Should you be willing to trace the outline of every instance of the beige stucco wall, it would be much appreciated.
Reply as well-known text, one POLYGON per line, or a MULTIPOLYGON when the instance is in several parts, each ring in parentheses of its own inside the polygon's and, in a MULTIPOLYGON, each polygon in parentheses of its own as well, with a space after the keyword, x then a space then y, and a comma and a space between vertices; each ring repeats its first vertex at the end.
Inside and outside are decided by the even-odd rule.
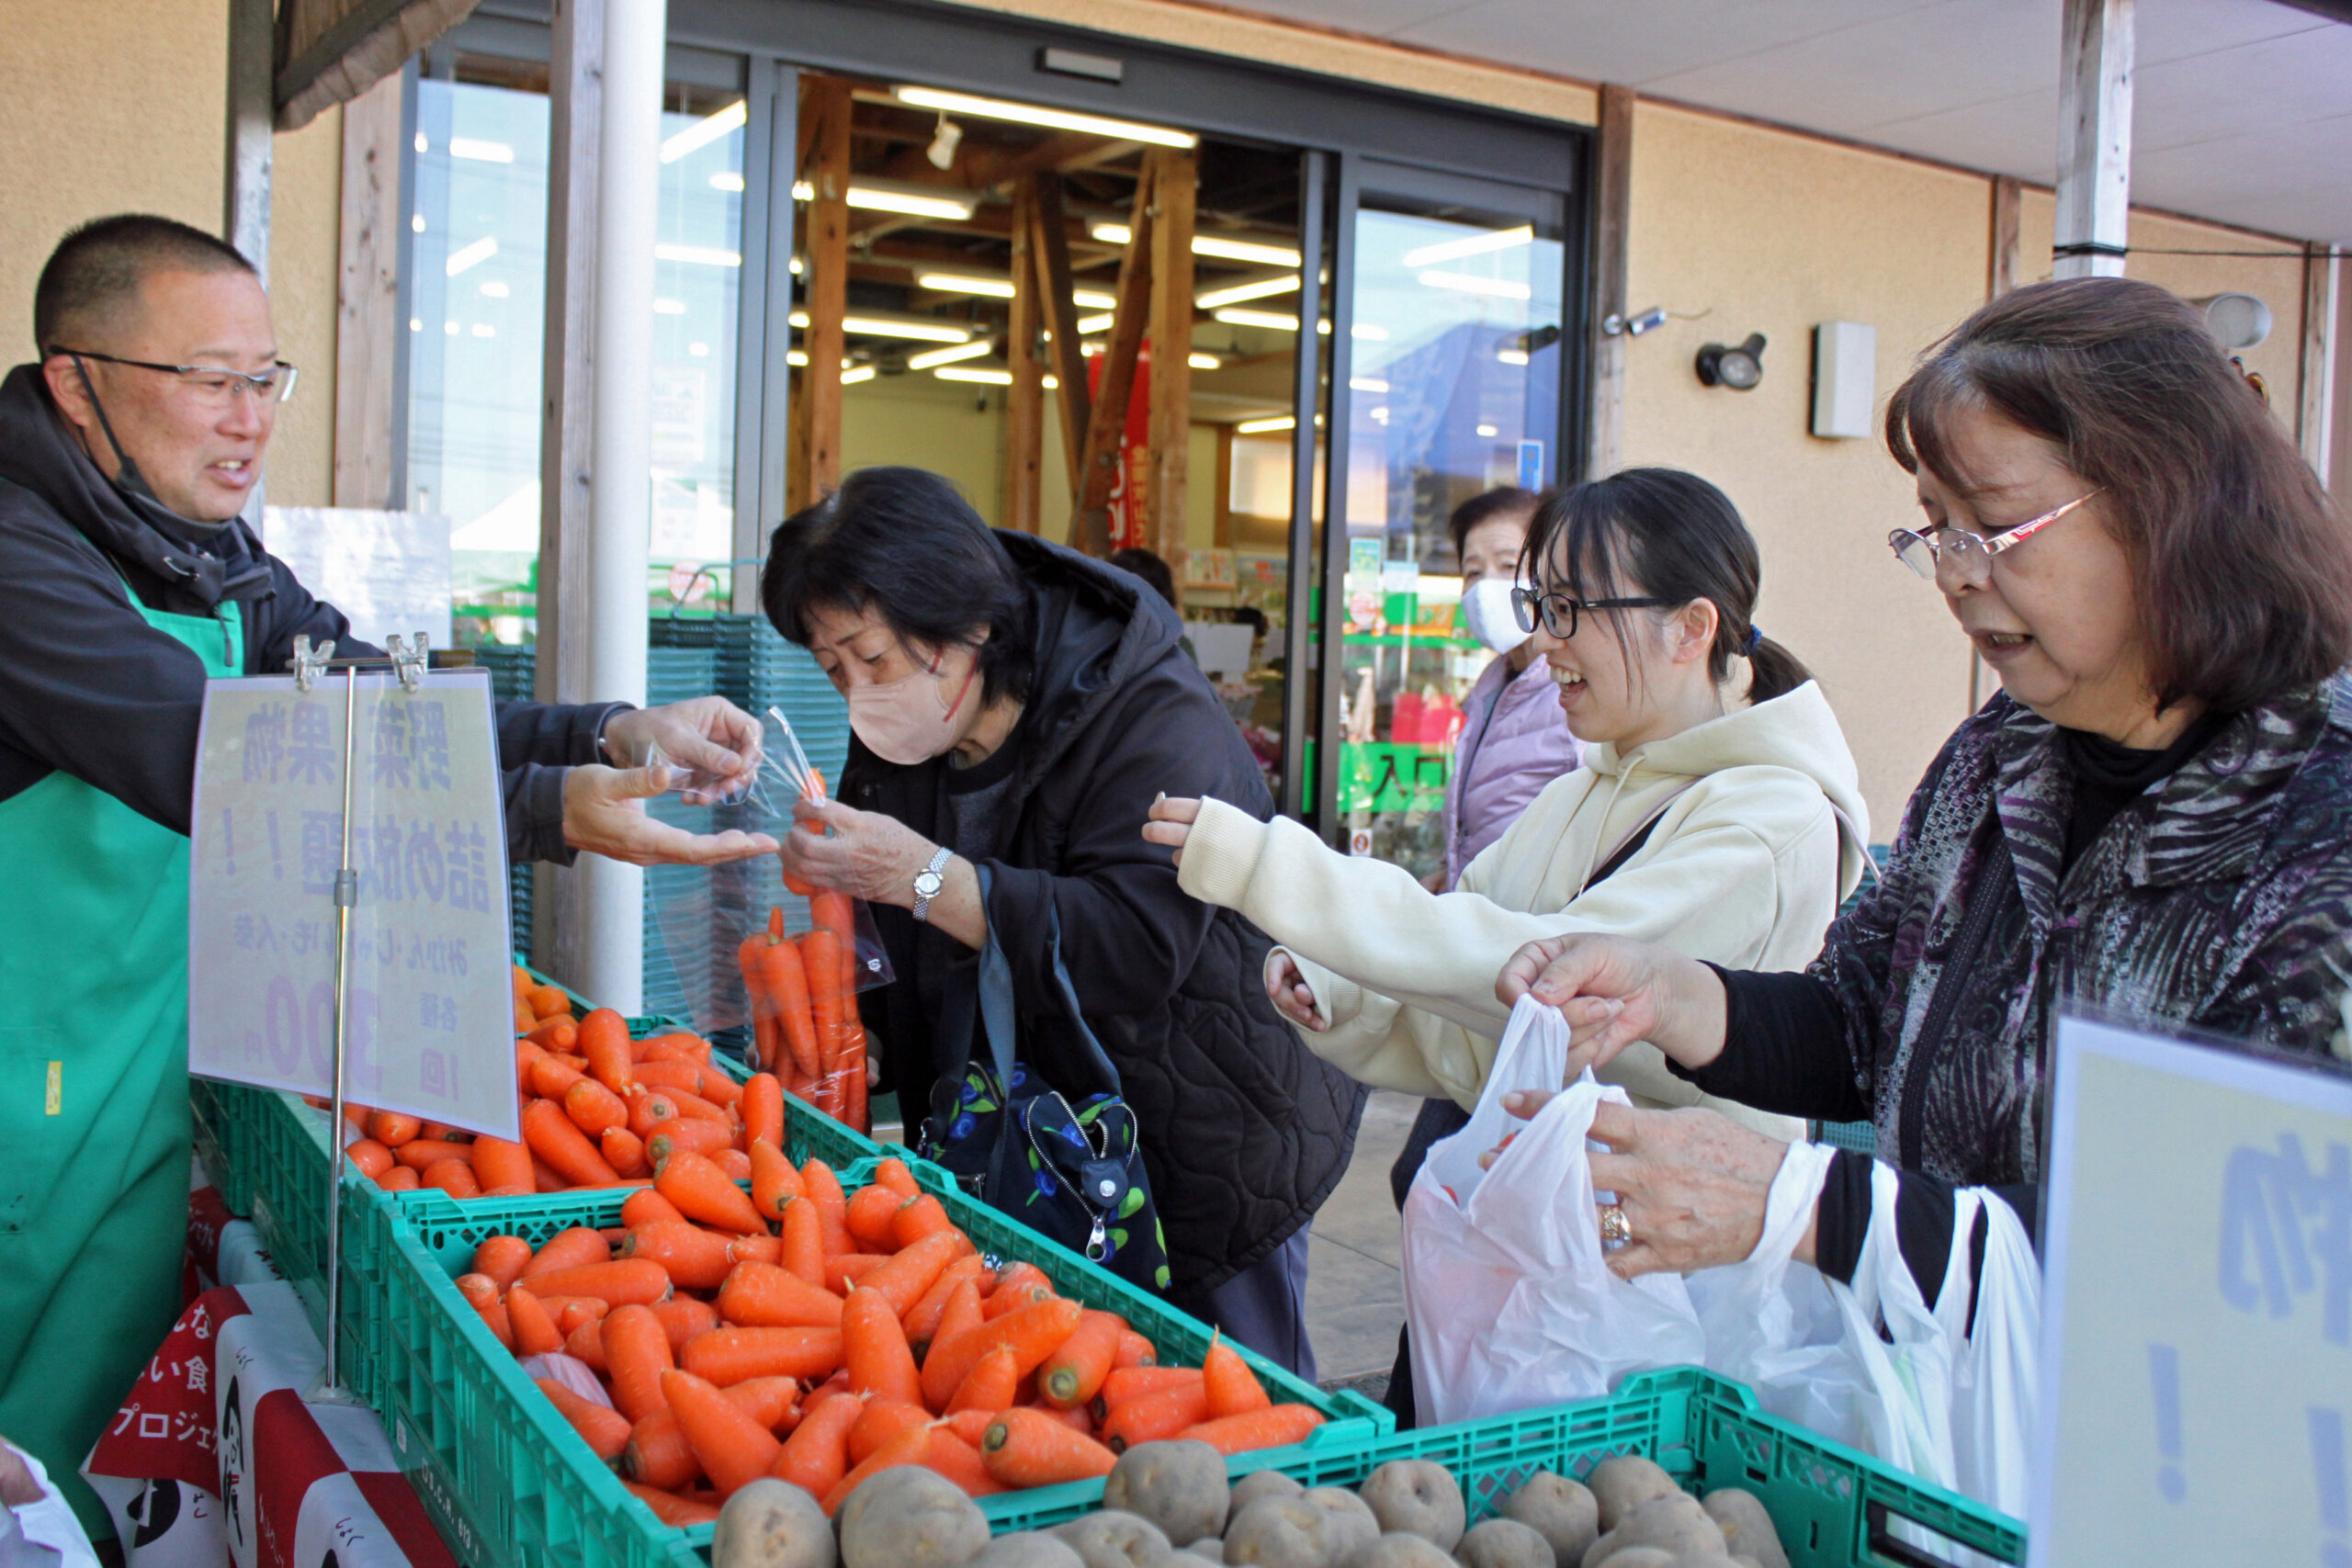
MULTIPOLYGON (((154 211, 218 233, 222 217, 226 6, 219 0, 0 0, 0 345, 9 365, 31 358, 31 296, 41 265, 63 231, 90 218, 129 210, 154 211)), ((269 500, 281 504, 324 504, 330 500, 334 397, 333 375, 340 171, 340 111, 278 140, 272 260, 281 353, 303 370, 297 399, 285 409, 268 468, 269 500)))

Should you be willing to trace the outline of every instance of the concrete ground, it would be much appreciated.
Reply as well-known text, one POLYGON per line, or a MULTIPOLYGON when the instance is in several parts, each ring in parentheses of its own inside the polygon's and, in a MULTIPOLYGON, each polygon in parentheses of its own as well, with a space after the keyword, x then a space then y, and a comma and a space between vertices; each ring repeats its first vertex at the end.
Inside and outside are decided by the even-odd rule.
POLYGON ((1410 1097, 1383 1090, 1369 1097, 1348 1173, 1317 1215, 1311 1235, 1306 1313, 1320 1380, 1326 1386, 1350 1385, 1377 1401, 1385 1391, 1404 1315, 1401 1279, 1401 1230, 1389 1183, 1389 1168, 1402 1146, 1421 1102, 1410 1097))

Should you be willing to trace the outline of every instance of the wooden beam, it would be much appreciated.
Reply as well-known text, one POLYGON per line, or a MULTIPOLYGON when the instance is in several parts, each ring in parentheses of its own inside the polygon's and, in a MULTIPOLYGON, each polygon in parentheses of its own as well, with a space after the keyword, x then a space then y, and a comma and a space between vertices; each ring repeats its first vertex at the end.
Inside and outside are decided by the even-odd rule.
POLYGON ((1091 394, 1077 322, 1079 318, 1072 289, 1068 219, 1065 212, 1060 175, 1043 170, 1031 176, 1036 236, 1032 248, 1043 302, 1043 325, 1052 333, 1051 360, 1057 379, 1067 468, 1073 502, 1081 487, 1082 454, 1091 419, 1091 394))
POLYGON ((2123 275, 2128 233, 2133 82, 2134 0, 2063 0, 2060 127, 2052 272, 2057 278, 2123 275))
POLYGON ((1144 501, 1144 536, 1176 572, 1181 588, 1182 553, 1187 544, 1188 479, 1191 414, 1191 352, 1194 317, 1193 245, 1199 166, 1193 151, 1156 148, 1146 154, 1156 210, 1151 228, 1148 487, 1144 501))
POLYGON ((2343 253, 2333 247, 2312 245, 2306 250, 2300 363, 2299 437, 2301 451, 2324 487, 2330 483, 2332 468, 2336 460, 2352 461, 2352 456, 2332 452, 2337 364, 2346 352, 2336 334, 2342 286, 2343 253))
POLYGON ((1607 83, 1600 87, 1595 154, 1592 284, 1589 310, 1592 327, 1592 374, 1584 478, 1603 478, 1622 466, 1628 336, 1623 326, 1628 311, 1628 243, 1630 219, 1630 170, 1637 93, 1631 87, 1607 83), (1618 331, 1606 330, 1613 318, 1618 331))
POLYGON ((787 511, 795 513, 820 500, 837 487, 841 479, 842 361, 848 269, 851 84, 838 77, 809 75, 802 78, 803 124, 810 132, 803 155, 803 175, 814 188, 808 209, 803 278, 808 324, 800 337, 807 362, 797 375, 794 413, 794 446, 787 484, 787 511))
POLYGON ((400 342, 398 286, 401 241, 400 169, 404 83, 397 72, 345 105, 342 124, 342 186, 334 379, 334 505, 352 508, 393 509, 401 503, 394 492, 395 358, 400 342))
POLYGON ((2014 176, 1999 175, 1991 180, 1987 299, 1996 299, 2017 287, 2020 241, 2021 182, 2014 176))
POLYGON ((1216 426, 1216 457, 1213 545, 1218 548, 1232 548, 1234 528, 1231 506, 1233 449, 1234 436, 1230 423, 1220 423, 1216 426))
POLYGON ((1102 367, 1085 434, 1079 488, 1073 499, 1072 544, 1089 555, 1107 556, 1111 549, 1109 502, 1118 477, 1121 438, 1125 429, 1140 347, 1149 316, 1153 235, 1157 225, 1156 183, 1149 171, 1138 183, 1130 227, 1131 233, 1115 290, 1116 305, 1102 357, 1102 367))
POLYGON ((1015 188, 1011 266, 1014 293, 1008 308, 1008 330, 1005 352, 1012 380, 1007 394, 1006 437, 999 525, 1035 535, 1040 528, 1040 512, 1044 397, 1039 273, 1034 254, 1036 242, 1034 189, 1025 182, 1015 188))

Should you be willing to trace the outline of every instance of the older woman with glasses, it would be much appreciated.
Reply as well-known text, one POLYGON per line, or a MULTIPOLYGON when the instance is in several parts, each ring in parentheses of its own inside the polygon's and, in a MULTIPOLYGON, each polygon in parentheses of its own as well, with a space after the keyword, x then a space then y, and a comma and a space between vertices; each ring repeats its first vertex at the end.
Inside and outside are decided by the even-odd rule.
MULTIPOLYGON (((2342 1004, 2352 972, 2352 682, 2338 673, 2352 653, 2352 529, 2189 308, 2146 283, 2089 278, 2024 288, 1983 309, 1935 349, 1891 400, 1885 430, 1893 456, 1915 476, 1925 523, 1890 536, 1899 560, 1932 582, 2005 689, 1954 733, 1913 797, 1883 883, 1830 930, 1824 953, 1802 973, 1744 973, 1619 937, 1568 936, 1529 944, 1502 973, 1498 994, 1559 1005, 1575 1032, 1570 1071, 1608 1062, 1634 1041, 1663 1051, 1672 1072, 1710 1093, 1796 1116, 1876 1122, 1878 1155, 1902 1172, 1895 1229, 1924 1297, 1935 1302, 1952 1246, 1952 1188, 1997 1187, 2030 1229, 2037 1220, 2053 1010, 2086 1007, 2319 1058, 2347 1054, 2342 1004)), ((1597 1218, 1620 1275, 1730 1264, 1754 1248, 1784 1145, 1721 1117, 1602 1108, 1593 1179, 1618 1201, 1597 1218)), ((1871 1213, 1871 1160, 1840 1155, 1798 1257, 1850 1279, 1871 1213)), ((1548 1095, 1527 1094, 1512 1109, 1530 1116, 1548 1095)))

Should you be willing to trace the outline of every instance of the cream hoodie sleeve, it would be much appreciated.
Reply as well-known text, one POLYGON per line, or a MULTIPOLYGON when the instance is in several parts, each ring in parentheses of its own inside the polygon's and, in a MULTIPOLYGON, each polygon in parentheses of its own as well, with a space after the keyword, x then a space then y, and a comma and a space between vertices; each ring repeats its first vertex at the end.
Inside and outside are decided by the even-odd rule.
MULTIPOLYGON (((1332 1023, 1325 1032, 1301 1032, 1309 1048, 1370 1086, 1475 1104, 1509 1014, 1494 995, 1497 975, 1510 954, 1528 941, 1574 932, 1608 933, 1662 943, 1735 968, 1754 966, 1782 912, 1786 857, 1801 840, 1819 835, 1835 855, 1835 819, 1817 787, 1792 772, 1747 769, 1736 789, 1703 779, 1670 806, 1639 854, 1566 908, 1521 913, 1498 905, 1481 893, 1498 868, 1562 841, 1558 820, 1539 803, 1465 869, 1460 891, 1430 896, 1400 865, 1332 852, 1308 829, 1284 818, 1263 823, 1224 803, 1206 800, 1183 852, 1179 882, 1196 897, 1238 909, 1291 952, 1332 1023)), ((1667 1072, 1656 1048, 1642 1044, 1619 1059, 1625 1071, 1607 1075, 1638 1095, 1672 1103, 1694 1103, 1698 1091, 1667 1072)))

